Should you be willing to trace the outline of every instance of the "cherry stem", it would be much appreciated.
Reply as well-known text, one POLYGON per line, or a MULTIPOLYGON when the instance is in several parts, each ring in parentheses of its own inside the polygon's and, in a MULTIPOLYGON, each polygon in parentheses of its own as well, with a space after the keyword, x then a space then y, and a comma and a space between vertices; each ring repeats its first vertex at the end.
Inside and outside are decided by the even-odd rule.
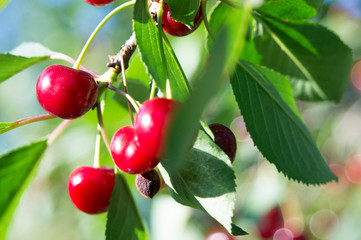
POLYGON ((118 12, 122 10, 127 7, 131 6, 135 4, 135 1, 130 1, 123 4, 112 10, 109 14, 105 16, 101 22, 99 23, 90 36, 84 46, 81 52, 73 66, 73 68, 78 69, 79 69, 81 62, 83 59, 83 58, 91 43, 97 34, 106 22, 113 16, 118 12))
POLYGON ((51 145, 57 138, 66 128, 72 121, 73 120, 65 120, 61 123, 50 133, 47 141, 47 145, 51 145))
MULTIPOLYGON (((50 58, 51 59, 63 60, 72 64, 75 64, 76 61, 72 58, 71 57, 61 53, 55 53, 51 55, 50 58)), ((99 76, 99 74, 95 73, 82 65, 78 68, 89 73, 95 77, 96 78, 100 77, 99 76)))
POLYGON ((102 138, 100 128, 98 124, 97 126, 97 132, 95 144, 95 150, 94 154, 93 167, 95 168, 99 168, 100 166, 101 150, 101 142, 102 138))
POLYGON ((111 151, 110 142, 105 130, 102 114, 102 108, 104 108, 105 104, 105 102, 103 98, 100 105, 98 101, 96 104, 97 111, 98 123, 98 128, 100 131, 105 144, 110 155, 111 155, 111 151))
POLYGON ((137 102, 127 93, 117 88, 110 84, 108 86, 109 89, 114 91, 124 96, 131 103, 133 107, 136 111, 137 113, 139 110, 139 106, 137 102))
POLYGON ((165 56, 163 38, 166 36, 163 36, 162 18, 164 7, 164 3, 163 1, 162 6, 159 10, 157 16, 158 19, 157 20, 158 26, 159 42, 161 55, 163 66, 165 72, 166 78, 166 94, 167 98, 171 99, 172 97, 171 87, 170 85, 169 74, 166 62, 168 62, 167 61, 165 56))
MULTIPOLYGON (((126 78, 124 62, 124 58, 123 57, 119 60, 121 60, 121 64, 122 74, 123 81, 125 93, 129 94, 128 93, 127 82, 126 78)), ((133 111, 132 111, 130 102, 127 97, 127 103, 130 116, 132 123, 133 126, 134 124, 134 120, 133 111)))
POLYGON ((214 35, 212 31, 207 17, 206 8, 206 0, 202 0, 202 9, 203 21, 205 25, 205 27, 208 33, 212 40, 214 40, 214 35))
POLYGON ((41 115, 27 118, 23 119, 10 123, 8 124, 12 124, 5 128, 0 130, 0 134, 4 133, 11 130, 28 124, 40 121, 42 121, 56 118, 58 117, 50 114, 43 114, 45 115, 41 115))
POLYGON ((149 99, 153 99, 155 95, 156 84, 154 80, 152 80, 152 85, 149 99))

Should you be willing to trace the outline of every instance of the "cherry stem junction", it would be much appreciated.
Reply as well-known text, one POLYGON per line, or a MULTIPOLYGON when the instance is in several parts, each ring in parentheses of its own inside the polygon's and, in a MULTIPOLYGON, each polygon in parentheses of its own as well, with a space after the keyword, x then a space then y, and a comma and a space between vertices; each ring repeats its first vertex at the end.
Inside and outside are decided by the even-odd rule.
POLYGON ((73 68, 78 69, 79 69, 81 63, 85 54, 89 47, 91 43, 94 39, 97 34, 106 22, 113 16, 118 12, 122 10, 127 7, 131 6, 135 4, 135 1, 129 1, 125 3, 112 10, 109 14, 105 16, 101 22, 99 23, 90 36, 84 46, 81 52, 73 66, 73 68))
POLYGON ((140 111, 139 110, 139 104, 127 93, 117 88, 110 84, 108 86, 109 89, 114 91, 124 96, 132 105, 136 112, 140 111))

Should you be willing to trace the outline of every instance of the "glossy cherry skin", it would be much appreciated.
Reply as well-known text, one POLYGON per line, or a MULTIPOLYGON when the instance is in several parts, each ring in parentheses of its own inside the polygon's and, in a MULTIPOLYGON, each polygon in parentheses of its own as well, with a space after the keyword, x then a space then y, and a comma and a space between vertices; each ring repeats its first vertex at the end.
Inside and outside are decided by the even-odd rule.
POLYGON ((86 213, 91 214, 96 214, 105 212, 108 208, 111 195, 114 187, 115 181, 115 174, 113 168, 105 167, 95 168, 86 166, 82 166, 74 170, 71 174, 69 178, 68 185, 68 190, 70 198, 73 204, 80 210, 86 213))
POLYGON ((278 229, 283 228, 284 223, 282 213, 280 207, 276 206, 270 210, 263 216, 260 219, 258 223, 258 228, 260 236, 264 238, 272 238, 274 234, 278 229))
POLYGON ((134 132, 134 128, 129 126, 121 128, 113 135, 111 142, 111 154, 114 161, 118 168, 123 171, 127 173, 134 174, 140 174, 148 171, 153 169, 159 163, 159 159, 150 156, 144 153, 140 148, 135 138, 134 132))
POLYGON ((94 6, 104 6, 109 4, 115 1, 116 0, 84 0, 85 2, 94 6))
POLYGON ((84 71, 75 69, 61 65, 51 65, 42 72, 37 80, 36 89, 37 98, 43 109, 49 113, 64 119, 72 119, 80 117, 89 111, 94 105, 97 99, 98 91, 97 85, 92 75, 84 71))
POLYGON ((231 161, 232 162, 234 161, 236 153, 237 147, 237 143, 236 138, 232 131, 227 127, 223 125, 218 123, 214 123, 214 124, 209 125, 209 127, 214 135, 215 139, 215 143, 227 154, 231 161))
POLYGON ((201 5, 193 21, 193 27, 191 28, 180 22, 175 21, 171 16, 171 12, 168 5, 166 4, 164 8, 162 18, 163 30, 169 34, 175 36, 185 36, 191 33, 197 29, 200 25, 203 19, 202 13, 202 9, 201 5))
POLYGON ((144 152, 150 156, 154 156, 159 158, 164 157, 165 145, 167 141, 167 137, 170 125, 176 112, 180 105, 180 103, 174 100, 163 98, 153 98, 155 99, 148 100, 143 103, 136 116, 134 124, 135 133, 136 139, 140 147, 144 152))

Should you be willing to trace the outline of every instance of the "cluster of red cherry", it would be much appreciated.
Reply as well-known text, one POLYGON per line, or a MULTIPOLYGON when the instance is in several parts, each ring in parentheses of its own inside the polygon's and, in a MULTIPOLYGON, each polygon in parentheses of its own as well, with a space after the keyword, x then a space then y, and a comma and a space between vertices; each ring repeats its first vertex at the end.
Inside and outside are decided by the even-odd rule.
MULTIPOLYGON (((135 119, 134 126, 126 126, 119 129, 113 136, 110 146, 111 155, 114 162, 119 169, 130 174, 137 174, 136 185, 139 192, 146 197, 152 198, 158 191, 160 187, 160 179, 158 173, 154 169, 165 155, 165 145, 167 141, 167 132, 174 116, 181 103, 171 99, 163 98, 154 98, 144 102, 139 109, 135 119)), ((40 104, 48 113, 64 119, 75 119, 85 114, 96 105, 98 97, 98 82, 90 73, 61 65, 50 65, 40 74, 36 86, 37 97, 40 104)), ((90 214, 95 214, 107 211, 110 199, 115 182, 115 172, 113 168, 107 167, 95 167, 81 166, 73 171, 69 177, 68 186, 69 195, 74 205, 83 212, 90 214)), ((215 137, 215 142, 229 157, 233 163, 237 147, 236 139, 232 131, 222 124, 211 124, 210 128, 215 137)), ((198 27, 202 19, 201 7, 194 22, 193 30, 181 23, 173 21, 167 4, 162 17, 163 29, 170 34, 179 36, 188 34, 198 27)), ((115 0, 84 0, 90 4, 98 6, 108 4, 115 0)))

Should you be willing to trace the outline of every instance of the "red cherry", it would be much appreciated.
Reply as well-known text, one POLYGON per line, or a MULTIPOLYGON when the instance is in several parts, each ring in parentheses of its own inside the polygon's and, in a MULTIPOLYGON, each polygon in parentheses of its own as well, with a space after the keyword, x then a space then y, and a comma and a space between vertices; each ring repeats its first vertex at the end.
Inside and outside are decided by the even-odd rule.
POLYGON ((96 214, 101 213, 107 211, 109 204, 110 199, 115 182, 115 174, 113 168, 105 167, 95 168, 86 166, 82 166, 74 170, 71 174, 69 178, 68 185, 68 190, 70 198, 74 205, 80 210, 86 213, 91 214, 96 214))
POLYGON ((80 117, 90 110, 95 104, 98 94, 97 85, 92 75, 84 71, 75 69, 61 65, 52 65, 43 70, 38 79, 36 86, 36 92, 38 100, 43 109, 49 113, 65 119, 72 119, 80 117))
POLYGON ((163 157, 164 153, 164 146, 167 141, 167 136, 170 125, 175 112, 181 104, 176 101, 170 99, 162 98, 154 98, 143 103, 136 116, 134 124, 135 133, 136 139, 140 147, 147 155, 151 156, 155 156, 159 158, 163 157))
POLYGON ((227 127, 223 125, 218 123, 215 123, 208 126, 214 135, 215 139, 215 143, 227 154, 231 161, 232 162, 234 161, 236 153, 237 147, 237 143, 236 138, 232 131, 227 127))
POLYGON ((94 6, 104 6, 109 4, 115 1, 116 0, 84 0, 85 2, 94 6))
POLYGON ((278 229, 283 228, 284 223, 282 214, 281 209, 277 206, 268 211, 265 215, 261 217, 258 223, 258 230, 261 237, 266 238, 272 238, 274 234, 278 229))
POLYGON ((175 21, 171 16, 171 12, 167 4, 166 4, 164 8, 162 18, 163 30, 169 34, 175 36, 184 36, 189 34, 196 30, 200 25, 203 19, 202 12, 202 7, 200 6, 198 11, 193 21, 193 27, 191 28, 180 22, 175 21))
POLYGON ((145 154, 139 146, 137 142, 134 137, 134 128, 129 126, 125 126, 127 127, 120 128, 114 135, 111 141, 111 154, 114 161, 118 168, 127 173, 134 174, 138 174, 146 172, 152 169, 159 163, 159 159, 150 156, 145 154))

